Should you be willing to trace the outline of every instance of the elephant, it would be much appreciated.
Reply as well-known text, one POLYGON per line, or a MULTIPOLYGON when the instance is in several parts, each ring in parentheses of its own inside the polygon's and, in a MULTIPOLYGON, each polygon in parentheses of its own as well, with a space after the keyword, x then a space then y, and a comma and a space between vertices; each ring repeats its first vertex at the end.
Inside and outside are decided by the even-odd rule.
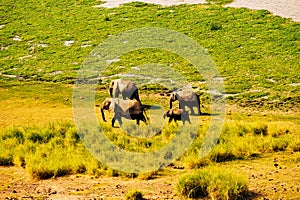
POLYGON ((118 98, 120 94, 121 94, 124 100, 127 98, 132 99, 130 100, 135 99, 139 102, 141 102, 139 96, 138 88, 135 83, 131 82, 133 81, 128 81, 120 79, 116 79, 111 81, 109 87, 109 92, 111 97, 114 98, 118 98))
POLYGON ((199 94, 198 96, 195 92, 188 90, 180 90, 182 91, 178 91, 172 92, 172 94, 170 96, 170 110, 172 107, 172 102, 176 101, 177 99, 179 102, 179 108, 185 109, 185 106, 189 107, 191 111, 191 114, 195 115, 193 108, 194 107, 196 107, 198 111, 198 115, 202 114, 201 113, 200 106, 200 101, 199 94))
POLYGON ((108 98, 104 100, 100 109, 101 111, 103 121, 107 122, 106 121, 104 113, 104 110, 109 110, 114 112, 114 115, 112 121, 112 127, 114 127, 114 124, 117 119, 121 127, 122 124, 122 117, 126 118, 127 119, 136 120, 136 122, 139 126, 139 122, 142 121, 146 123, 147 125, 147 118, 145 110, 141 103, 136 100, 126 100, 115 98, 108 98))
POLYGON ((188 114, 188 112, 183 109, 170 109, 166 111, 165 111, 163 115, 163 118, 169 117, 169 124, 173 119, 176 123, 178 119, 179 122, 180 121, 182 121, 184 125, 186 120, 188 122, 191 124, 190 118, 188 114))

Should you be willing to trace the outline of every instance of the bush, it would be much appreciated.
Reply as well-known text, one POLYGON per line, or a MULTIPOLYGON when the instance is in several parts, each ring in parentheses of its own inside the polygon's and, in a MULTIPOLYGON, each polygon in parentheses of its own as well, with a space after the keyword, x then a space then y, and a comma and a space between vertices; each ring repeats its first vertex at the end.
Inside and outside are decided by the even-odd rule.
POLYGON ((209 196, 213 199, 221 199, 219 200, 227 199, 237 199, 245 197, 248 190, 247 178, 241 175, 237 175, 231 171, 226 170, 226 172, 223 168, 213 167, 212 166, 201 170, 197 170, 192 173, 182 175, 179 179, 176 188, 180 195, 186 198, 204 198, 209 196))
POLYGON ((252 128, 254 134, 256 135, 260 135, 264 136, 268 135, 268 126, 265 124, 259 124, 255 126, 252 128))
POLYGON ((16 139, 20 145, 21 144, 24 142, 24 138, 23 131, 21 129, 14 127, 13 128, 7 131, 7 133, 4 133, 2 136, 2 140, 12 139, 16 139))
POLYGON ((0 155, 0 166, 12 166, 13 164, 13 157, 9 155, 4 156, 0 155))
POLYGON ((176 186, 178 193, 184 197, 190 198, 205 197, 208 195, 208 191, 207 190, 209 181, 209 177, 205 174, 201 173, 201 171, 196 171, 196 172, 188 174, 186 174, 180 177, 178 182, 176 186))
POLYGON ((143 200, 143 196, 142 192, 135 189, 131 190, 126 194, 126 200, 143 200))

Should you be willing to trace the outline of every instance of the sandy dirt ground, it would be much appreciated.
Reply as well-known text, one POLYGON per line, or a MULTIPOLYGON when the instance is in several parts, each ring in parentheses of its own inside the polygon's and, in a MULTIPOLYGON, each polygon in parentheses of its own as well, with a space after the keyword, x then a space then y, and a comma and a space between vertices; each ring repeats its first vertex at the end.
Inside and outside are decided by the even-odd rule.
MULTIPOLYGON (((235 7, 239 8, 242 7, 259 10, 259 9, 263 9, 268 10, 275 15, 276 15, 287 18, 292 18, 293 21, 300 22, 300 1, 298 0, 236 0, 232 3, 225 6, 231 7, 235 7)), ((110 8, 117 7, 123 4, 135 1, 143 2, 147 3, 158 4, 163 6, 167 6, 183 4, 201 4, 207 2, 204 0, 106 0, 104 4, 98 5, 99 7, 103 7, 110 8)))

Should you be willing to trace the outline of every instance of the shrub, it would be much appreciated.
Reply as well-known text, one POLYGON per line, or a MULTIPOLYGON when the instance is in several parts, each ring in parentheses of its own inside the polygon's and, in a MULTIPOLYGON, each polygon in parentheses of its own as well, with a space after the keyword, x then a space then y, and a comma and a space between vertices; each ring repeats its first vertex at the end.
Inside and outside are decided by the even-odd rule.
POLYGON ((289 145, 289 147, 292 151, 296 152, 299 152, 300 150, 300 137, 297 137, 299 138, 295 138, 289 145))
POLYGON ((256 135, 260 135, 264 136, 268 135, 268 126, 265 124, 256 124, 258 125, 254 125, 254 127, 252 129, 254 134, 256 135))
POLYGON ((142 192, 135 189, 131 190, 126 194, 126 200, 143 200, 143 196, 142 192))
POLYGON ((181 195, 184 197, 190 198, 205 197, 208 195, 207 188, 208 188, 209 178, 206 174, 201 173, 201 171, 195 171, 194 173, 186 174, 185 174, 179 178, 179 180, 176 186, 176 188, 180 195, 181 195))
POLYGON ((0 155, 0 166, 12 166, 13 164, 13 157, 10 155, 0 155))
POLYGON ((227 143, 225 144, 219 144, 211 151, 210 156, 210 160, 217 162, 221 162, 228 161, 236 159, 236 154, 235 156, 232 150, 233 146, 227 143))
POLYGON ((43 139, 43 138, 39 133, 33 132, 29 134, 27 139, 30 141, 34 142, 34 143, 38 142, 36 143, 42 143, 43 139))
POLYGON ((180 177, 176 186, 176 188, 180 195, 186 198, 196 198, 201 197, 203 198, 209 196, 213 199, 237 199, 245 197, 248 190, 247 178, 241 175, 238 175, 229 170, 217 167, 211 166, 201 170, 197 170, 192 173, 185 174, 180 177))
POLYGON ((153 171, 141 173, 138 174, 138 178, 142 180, 147 180, 154 179, 158 174, 159 170, 155 170, 153 171))
POLYGON ((22 144, 24 141, 24 136, 22 130, 18 128, 14 127, 13 128, 7 131, 8 132, 2 135, 2 140, 11 139, 15 139, 13 138, 17 139, 18 143, 22 144))

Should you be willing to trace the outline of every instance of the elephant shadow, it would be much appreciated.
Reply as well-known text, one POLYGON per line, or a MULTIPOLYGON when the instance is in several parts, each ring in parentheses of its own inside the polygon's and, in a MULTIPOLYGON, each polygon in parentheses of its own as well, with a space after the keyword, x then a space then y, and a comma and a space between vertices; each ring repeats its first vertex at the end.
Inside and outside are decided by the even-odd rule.
POLYGON ((148 110, 151 108, 151 110, 157 110, 162 109, 162 107, 155 105, 153 105, 143 104, 143 107, 148 110))
MULTIPOLYGON (((211 113, 202 112, 200 116, 214 116, 219 116, 219 114, 211 113)), ((193 114, 195 115, 191 115, 194 116, 199 116, 198 114, 193 114)))

